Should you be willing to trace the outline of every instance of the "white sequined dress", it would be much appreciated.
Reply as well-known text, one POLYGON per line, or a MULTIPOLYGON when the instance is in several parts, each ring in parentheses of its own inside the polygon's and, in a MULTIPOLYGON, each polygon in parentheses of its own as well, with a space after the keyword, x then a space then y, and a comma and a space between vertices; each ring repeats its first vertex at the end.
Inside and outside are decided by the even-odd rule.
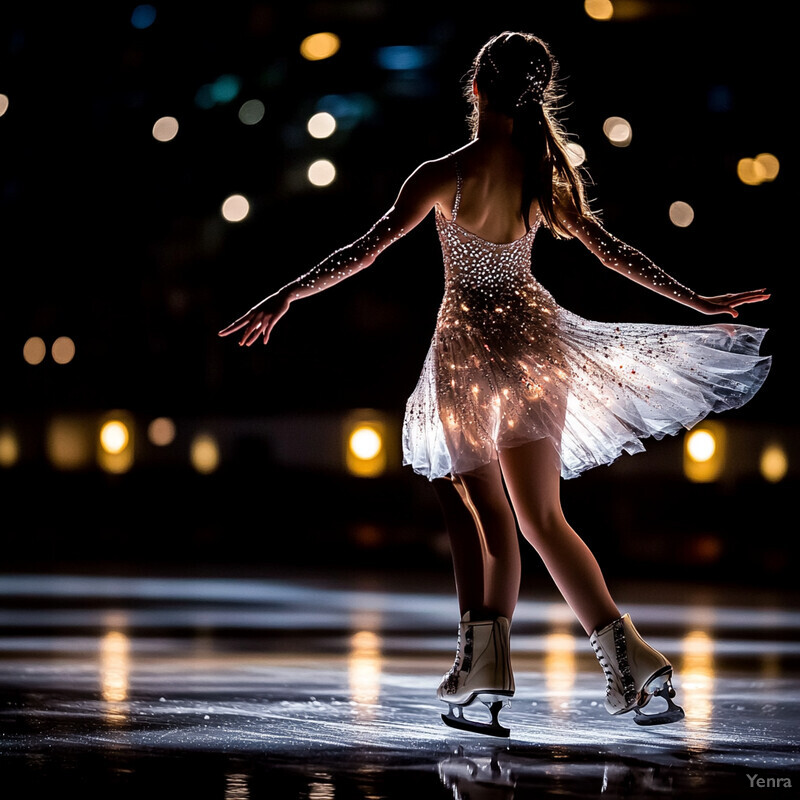
POLYGON ((467 472, 494 460, 498 449, 548 437, 560 453, 562 478, 573 478, 589 468, 613 462, 623 453, 643 452, 642 438, 661 438, 691 427, 711 413, 741 407, 762 387, 772 360, 758 353, 766 329, 726 323, 692 326, 600 322, 584 319, 561 307, 531 273, 531 255, 538 222, 521 239, 508 243, 492 243, 462 228, 457 221, 461 192, 461 175, 450 220, 437 209, 434 213, 444 259, 445 289, 434 334, 417 386, 407 402, 403 431, 403 462, 430 479, 467 472))

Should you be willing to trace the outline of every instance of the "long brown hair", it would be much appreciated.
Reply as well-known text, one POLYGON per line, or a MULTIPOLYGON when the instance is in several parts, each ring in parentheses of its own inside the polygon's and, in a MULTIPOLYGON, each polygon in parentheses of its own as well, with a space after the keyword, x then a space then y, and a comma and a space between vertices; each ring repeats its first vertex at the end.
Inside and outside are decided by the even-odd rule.
POLYGON ((571 238, 572 234, 559 221, 557 209, 566 206, 586 217, 594 216, 586 198, 584 175, 572 164, 567 151, 568 138, 556 115, 559 96, 556 89, 557 63, 545 42, 530 33, 505 32, 491 38, 481 49, 475 58, 465 86, 465 94, 473 105, 470 121, 472 136, 477 134, 479 110, 471 85, 475 82, 487 108, 513 118, 512 142, 523 152, 525 159, 521 212, 528 228, 531 201, 537 200, 546 224, 557 238, 571 238))

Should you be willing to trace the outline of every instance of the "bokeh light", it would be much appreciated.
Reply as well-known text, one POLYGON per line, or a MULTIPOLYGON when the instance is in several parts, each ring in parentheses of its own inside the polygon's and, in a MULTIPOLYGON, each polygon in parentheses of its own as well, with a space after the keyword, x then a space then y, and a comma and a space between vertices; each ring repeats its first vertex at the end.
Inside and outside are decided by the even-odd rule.
POLYGON ((307 130, 312 137, 319 139, 330 137, 334 132, 336 128, 336 121, 332 114, 325 112, 318 112, 309 119, 307 125, 307 130))
POLYGON ((694 220, 694 211, 691 205, 682 201, 674 201, 669 208, 669 219, 675 226, 683 228, 690 226, 694 220))
POLYGON ((574 142, 569 142, 566 146, 566 150, 568 158, 573 167, 580 167, 586 162, 586 151, 581 145, 574 142))
POLYGON ((177 135, 179 128, 178 120, 174 117, 170 116, 165 116, 158 119, 153 126, 152 133, 153 137, 158 141, 165 142, 173 140, 177 135))
POLYGON ((27 364, 38 365, 46 358, 47 348, 43 339, 37 336, 34 336, 27 339, 23 346, 23 357, 27 364))
POLYGON ((614 8, 611 0, 585 0, 584 5, 585 13, 592 19, 600 21, 606 21, 611 19, 614 14, 614 8))
POLYGON ((135 7, 131 15, 131 23, 133 27, 141 30, 152 26, 155 21, 157 14, 155 7, 149 4, 140 4, 135 7))
POLYGON ((383 473, 387 465, 386 438, 386 423, 377 416, 371 415, 367 417, 360 414, 355 414, 345 423, 345 463, 348 470, 351 474, 360 477, 374 477, 383 473))
POLYGON ((376 54, 377 63, 381 68, 392 71, 410 71, 423 69, 431 65, 434 59, 434 51, 430 48, 422 46, 406 45, 393 45, 379 48, 376 54))
POLYGON ((757 155, 755 160, 763 172, 765 181, 772 181, 776 179, 780 170, 780 164, 778 158, 772 154, 768 153, 762 153, 757 155))
POLYGON ((779 160, 774 155, 767 153, 762 153, 753 158, 743 158, 738 161, 737 166, 737 175, 742 183, 752 186, 757 186, 775 180, 780 170, 779 160))
POLYGON ((219 467, 220 457, 219 447, 216 439, 210 434, 202 433, 195 436, 191 444, 190 451, 190 461, 193 468, 198 472, 202 474, 211 474, 219 467))
POLYGON ((239 108, 238 117, 241 122, 246 125, 256 125, 264 118, 266 109, 264 103, 258 99, 252 99, 244 102, 239 108))
POLYGON ((632 138, 632 129, 630 123, 624 118, 617 116, 611 116, 603 123, 603 131, 607 139, 613 146, 622 148, 630 145, 632 138))
POLYGON ((113 455, 121 453, 128 445, 130 438, 129 430, 125 424, 119 420, 109 420, 101 427, 99 439, 101 447, 105 452, 113 455))
POLYGON ((106 414, 100 426, 96 444, 96 458, 98 466, 104 471, 111 474, 122 474, 127 472, 132 468, 134 461, 134 421, 130 412, 117 410, 106 414))
POLYGON ((763 478, 771 483, 777 483, 784 479, 788 471, 789 464, 788 457, 784 448, 780 444, 772 443, 766 446, 763 451, 760 458, 760 471, 763 478))
POLYGON ((321 159, 312 163, 308 169, 307 176, 310 183, 316 186, 321 187, 330 185, 336 178, 336 169, 332 162, 326 159, 321 159))
POLYGON ((61 336, 55 340, 51 348, 51 354, 54 361, 59 364, 66 364, 72 361, 76 352, 76 348, 73 340, 69 337, 65 336, 61 336))
POLYGON ((250 204, 246 197, 240 194, 235 194, 228 197, 223 203, 221 209, 222 215, 226 221, 233 222, 239 222, 243 220, 248 216, 250 209, 250 204))
POLYGON ((148 426, 147 432, 149 441, 153 444, 160 447, 166 446, 170 444, 174 441, 176 434, 176 426, 172 419, 165 417, 160 417, 152 420, 148 426))
POLYGON ((326 59, 336 54, 340 47, 340 40, 337 35, 329 32, 320 32, 309 36, 304 39, 300 46, 300 52, 302 57, 310 61, 314 61, 326 59))
POLYGON ((372 426, 362 426, 355 430, 350 437, 350 449, 357 458, 364 459, 372 459, 379 453, 382 446, 382 440, 378 432, 372 426))
POLYGON ((79 418, 66 416, 56 416, 50 421, 46 433, 45 449, 50 463, 56 468, 62 470, 76 470, 88 467, 91 461, 93 442, 93 433, 86 421, 79 418))
POLYGON ((742 183, 752 186, 760 185, 763 181, 764 177, 764 172, 753 158, 741 158, 737 164, 737 175, 742 183))
POLYGON ((197 91, 194 99, 197 106, 203 109, 209 109, 217 105, 224 105, 234 100, 239 93, 241 86, 241 80, 238 76, 230 74, 226 74, 218 77, 215 81, 208 83, 202 85, 197 91))
POLYGON ((684 440, 684 450, 683 467, 685 476, 691 481, 697 483, 709 483, 717 480, 722 474, 726 461, 726 446, 727 438, 725 426, 717 421, 706 420, 701 427, 695 428, 687 434, 684 440))
POLYGON ((20 448, 17 435, 11 429, 2 429, 0 432, 0 466, 5 468, 13 466, 19 460, 20 448))
POLYGON ((712 432, 705 430, 699 430, 690 434, 687 438, 687 451, 689 455, 694 461, 701 462, 706 462, 712 458, 716 449, 716 442, 712 432))

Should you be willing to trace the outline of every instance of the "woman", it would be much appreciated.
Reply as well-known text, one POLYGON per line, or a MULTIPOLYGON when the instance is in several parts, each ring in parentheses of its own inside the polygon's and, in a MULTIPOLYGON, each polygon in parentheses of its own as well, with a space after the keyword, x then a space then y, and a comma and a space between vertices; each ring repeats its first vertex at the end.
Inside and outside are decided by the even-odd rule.
POLYGON ((738 306, 767 299, 765 289, 705 297, 678 283, 638 251, 613 237, 601 226, 585 199, 583 179, 568 158, 565 138, 554 114, 556 64, 546 44, 531 34, 507 32, 491 38, 475 57, 468 90, 473 109, 471 141, 452 154, 423 163, 404 183, 394 204, 363 237, 329 256, 310 271, 273 293, 219 333, 224 337, 241 331, 240 345, 267 342, 274 326, 295 301, 320 292, 370 265, 383 250, 421 222, 433 210, 444 257, 445 290, 432 343, 418 383, 407 404, 403 434, 404 462, 439 486, 448 522, 461 617, 456 661, 439 686, 438 697, 450 707, 443 721, 456 727, 503 736, 510 732, 497 722, 500 708, 514 692, 508 633, 519 592, 521 566, 516 527, 534 547, 588 635, 607 678, 606 708, 613 715, 635 710, 637 723, 676 722, 684 712, 673 703, 670 661, 647 644, 612 599, 595 557, 563 517, 559 481, 643 448, 640 439, 678 433, 713 412, 742 406, 762 386, 771 362, 757 353, 766 330, 728 323, 696 327, 592 322, 561 308, 531 273, 531 251, 536 232, 544 226, 557 238, 577 238, 607 267, 702 314, 738 316, 738 306), (463 709, 478 699, 492 710, 489 724, 464 718, 463 709), (639 712, 655 694, 667 700, 667 710, 650 715, 639 712), (453 487, 460 505, 452 506, 453 487))

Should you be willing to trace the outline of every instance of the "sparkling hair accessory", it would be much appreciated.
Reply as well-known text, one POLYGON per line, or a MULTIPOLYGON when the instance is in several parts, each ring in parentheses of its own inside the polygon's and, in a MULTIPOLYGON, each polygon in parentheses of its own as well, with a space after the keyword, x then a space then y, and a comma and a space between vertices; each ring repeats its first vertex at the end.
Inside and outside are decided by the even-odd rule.
MULTIPOLYGON (((526 73, 526 79, 525 86, 515 104, 516 109, 522 108, 531 102, 540 105, 544 104, 545 93, 551 77, 551 67, 543 61, 539 61, 531 66, 530 71, 526 73)), ((487 61, 495 75, 499 77, 501 73, 492 56, 491 52, 487 49, 485 55, 487 61)))
POLYGON ((550 70, 544 62, 538 62, 531 72, 527 73, 526 77, 527 83, 525 88, 516 102, 516 107, 520 108, 531 102, 541 105, 544 103, 545 92, 550 80, 550 70))

